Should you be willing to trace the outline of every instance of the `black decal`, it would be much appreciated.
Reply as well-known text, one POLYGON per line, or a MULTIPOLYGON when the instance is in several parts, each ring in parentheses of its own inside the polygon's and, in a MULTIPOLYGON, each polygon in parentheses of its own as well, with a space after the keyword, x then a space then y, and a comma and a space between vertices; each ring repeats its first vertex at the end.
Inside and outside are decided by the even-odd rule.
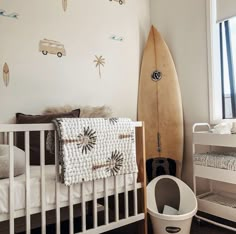
POLYGON ((169 233, 177 233, 181 231, 181 228, 177 227, 168 226, 167 228, 166 226, 166 231, 169 233))
POLYGON ((153 72, 151 78, 152 76, 152 80, 155 81, 159 81, 162 77, 162 76, 161 72, 156 70, 156 71, 153 72))

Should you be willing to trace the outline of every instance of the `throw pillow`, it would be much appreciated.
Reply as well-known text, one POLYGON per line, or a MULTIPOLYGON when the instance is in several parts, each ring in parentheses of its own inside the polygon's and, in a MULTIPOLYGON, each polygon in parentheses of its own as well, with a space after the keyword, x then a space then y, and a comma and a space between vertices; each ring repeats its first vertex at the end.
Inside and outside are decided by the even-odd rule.
MULTIPOLYGON (((8 178, 9 176, 9 168, 10 150, 10 146, 8 145, 0 145, 0 179, 8 178)), ((14 163, 14 176, 18 176, 19 175, 24 174, 25 170, 25 152, 22 150, 14 146, 13 145, 14 163)))
MULTIPOLYGON (((21 113, 16 113, 16 123, 19 124, 31 124, 46 123, 50 123, 53 119, 58 118, 75 118, 79 117, 80 113, 80 109, 77 109, 67 113, 62 113, 43 115, 28 115, 21 113)), ((40 132, 30 132, 30 165, 40 165, 40 132)), ((46 165, 55 163, 55 155, 50 152, 45 148, 45 163, 46 165)), ((18 134, 17 132, 17 146, 23 150, 24 150, 25 147, 24 142, 24 134, 23 132, 19 132, 18 134)), ((46 137, 48 133, 47 131, 45 134, 45 146, 46 144, 46 137)))

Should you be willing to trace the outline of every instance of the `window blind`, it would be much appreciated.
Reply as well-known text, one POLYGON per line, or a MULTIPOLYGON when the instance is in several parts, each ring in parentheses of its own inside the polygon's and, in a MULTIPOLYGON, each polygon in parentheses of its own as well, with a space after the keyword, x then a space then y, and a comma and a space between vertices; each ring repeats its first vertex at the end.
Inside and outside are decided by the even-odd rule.
POLYGON ((236 0, 216 0, 217 12, 217 22, 221 22, 229 19, 235 16, 236 16, 236 0))

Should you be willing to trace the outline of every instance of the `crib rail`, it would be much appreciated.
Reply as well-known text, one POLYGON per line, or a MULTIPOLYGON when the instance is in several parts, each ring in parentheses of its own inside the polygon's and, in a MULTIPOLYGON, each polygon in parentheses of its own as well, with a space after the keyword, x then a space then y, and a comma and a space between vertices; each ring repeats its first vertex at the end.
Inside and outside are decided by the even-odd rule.
POLYGON ((60 199, 61 192, 60 173, 60 166, 58 161, 57 138, 55 133, 55 204, 47 204, 46 199, 45 156, 45 140, 46 132, 51 131, 55 131, 54 124, 0 124, 0 134, 4 134, 4 144, 9 144, 10 148, 9 171, 9 214, 0 214, 0 221, 9 220, 9 234, 15 233, 15 219, 19 217, 25 217, 25 230, 27 234, 31 232, 32 227, 31 222, 31 218, 32 214, 41 213, 41 233, 46 234, 47 219, 46 216, 48 210, 55 210, 55 219, 56 233, 61 234, 61 207, 69 207, 69 234, 80 233, 101 233, 124 225, 143 220, 142 229, 139 233, 146 233, 146 214, 145 187, 146 183, 145 174, 145 169, 144 124, 141 122, 133 122, 134 126, 139 129, 140 135, 137 145, 138 149, 137 155, 137 159, 139 170, 139 174, 133 173, 133 184, 129 184, 127 175, 123 175, 124 186, 118 187, 118 177, 114 176, 114 189, 108 189, 108 178, 103 179, 103 184, 104 188, 102 192, 97 192, 97 184, 95 180, 92 184, 93 189, 92 194, 87 194, 85 190, 85 183, 81 183, 81 193, 79 198, 74 196, 74 185, 68 187, 68 202, 62 202, 60 199), (25 164, 25 209, 21 210, 15 210, 15 204, 14 191, 15 187, 14 166, 14 150, 13 146, 16 145, 15 134, 19 132, 24 132, 25 146, 25 153, 26 157, 25 164), (30 132, 40 132, 40 199, 40 208, 31 208, 31 200, 34 199, 30 186, 31 175, 30 174, 30 132), (75 205, 80 203, 81 230, 78 233, 75 229, 75 205), (87 202, 92 201, 92 227, 88 228, 86 223, 87 215, 87 202), (103 208, 104 221, 100 224, 98 218, 98 213, 102 210, 98 208, 99 203, 103 208), (110 210, 114 211, 114 219, 110 221, 110 210), (112 196, 115 202, 111 204, 109 200, 112 196), (98 203, 98 199, 103 199, 103 202, 98 203), (120 217, 121 212, 125 215, 120 217))

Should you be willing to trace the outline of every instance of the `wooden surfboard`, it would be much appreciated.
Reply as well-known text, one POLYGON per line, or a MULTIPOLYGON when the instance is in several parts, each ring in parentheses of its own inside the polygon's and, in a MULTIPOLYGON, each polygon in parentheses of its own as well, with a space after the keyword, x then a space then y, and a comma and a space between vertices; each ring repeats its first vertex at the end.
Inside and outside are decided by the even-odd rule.
POLYGON ((8 86, 9 82, 9 68, 6 62, 3 67, 3 80, 6 87, 8 86))
POLYGON ((162 157, 174 159, 176 161, 177 171, 177 176, 180 177, 181 175, 183 152, 183 120, 182 103, 180 89, 177 74, 173 60, 169 50, 165 42, 158 31, 152 25, 146 46, 144 50, 141 71, 139 87, 138 106, 138 120, 145 121, 146 137, 146 155, 147 159, 151 158, 162 157))

